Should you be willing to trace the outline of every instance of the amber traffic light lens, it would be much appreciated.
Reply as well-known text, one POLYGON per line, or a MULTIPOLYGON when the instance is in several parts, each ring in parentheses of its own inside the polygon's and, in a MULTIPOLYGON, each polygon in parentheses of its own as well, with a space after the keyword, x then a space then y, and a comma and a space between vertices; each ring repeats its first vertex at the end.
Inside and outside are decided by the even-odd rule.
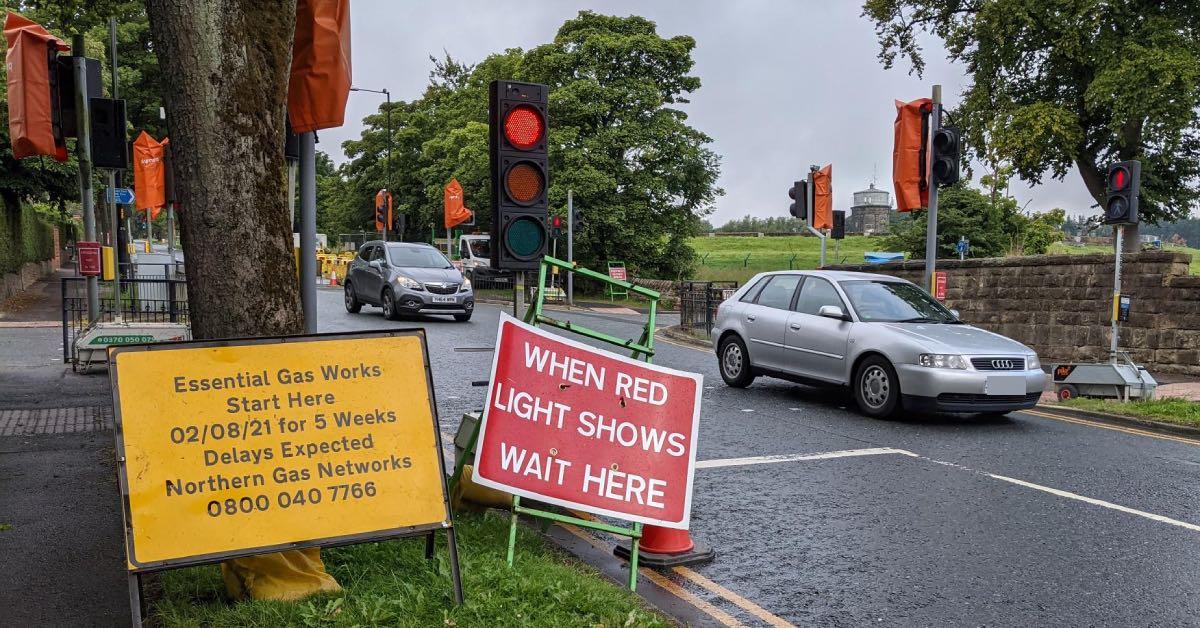
POLYGON ((505 136, 509 143, 520 150, 528 150, 537 145, 542 138, 544 131, 544 123, 540 112, 532 106, 526 105, 521 105, 512 109, 505 118, 504 124, 505 136))
POLYGON ((511 199, 519 203, 530 203, 536 200, 541 194, 544 188, 544 179, 540 168, 529 162, 518 162, 507 171, 505 177, 506 188, 511 199))

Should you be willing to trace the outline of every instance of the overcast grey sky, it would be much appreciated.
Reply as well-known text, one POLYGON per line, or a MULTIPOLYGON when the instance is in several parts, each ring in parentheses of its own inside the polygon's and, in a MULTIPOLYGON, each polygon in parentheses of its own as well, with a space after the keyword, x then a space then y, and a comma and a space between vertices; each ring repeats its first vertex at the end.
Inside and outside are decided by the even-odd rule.
MULTIPOLYGON (((880 187, 891 191, 891 157, 895 99, 909 100, 929 95, 932 83, 942 83, 948 106, 958 99, 964 80, 962 68, 948 63, 939 39, 926 39, 927 68, 923 80, 909 75, 907 65, 884 71, 876 57, 878 46, 871 23, 860 16, 860 0, 739 0, 645 1, 609 0, 580 1, 525 0, 519 3, 482 0, 434 2, 385 0, 351 0, 354 86, 373 89, 389 88, 395 100, 412 100, 423 92, 431 65, 428 56, 447 53, 470 64, 511 47, 529 48, 550 41, 561 24, 583 9, 614 15, 640 14, 656 22, 660 36, 689 35, 696 39, 694 72, 703 84, 686 107, 690 124, 713 137, 712 148, 722 156, 720 185, 727 193, 715 202, 714 225, 744 215, 787 215, 787 189, 813 164, 834 164, 835 208, 849 208, 853 191, 866 188, 875 173, 880 187)), ((1012 193, 1037 212, 1061 206, 1071 213, 1091 213, 1092 202, 1074 170, 1061 183, 1053 180, 1033 189, 1014 181, 1012 193)), ((351 93, 344 127, 319 132, 320 148, 342 162, 341 142, 360 136, 362 118, 376 109, 383 95, 351 93)))

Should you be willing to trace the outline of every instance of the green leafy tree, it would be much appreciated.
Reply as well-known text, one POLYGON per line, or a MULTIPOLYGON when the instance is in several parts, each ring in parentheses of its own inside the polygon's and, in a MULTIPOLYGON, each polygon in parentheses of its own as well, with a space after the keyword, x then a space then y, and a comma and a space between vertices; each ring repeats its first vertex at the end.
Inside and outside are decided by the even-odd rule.
POLYGON ((407 238, 426 238, 430 228, 442 232, 442 188, 453 176, 463 185, 466 205, 476 211, 480 229, 490 223, 487 127, 487 89, 491 80, 510 79, 544 83, 550 87, 550 206, 558 213, 565 207, 568 189, 574 191, 575 204, 587 215, 587 226, 577 234, 576 257, 583 265, 597 266, 610 259, 621 259, 642 275, 673 277, 689 273, 695 258, 686 240, 700 230, 700 220, 722 192, 716 185, 719 157, 708 147, 712 139, 686 124, 686 114, 678 108, 701 83, 692 75, 694 39, 685 36, 659 37, 654 23, 641 17, 609 17, 585 11, 561 26, 553 41, 526 51, 511 49, 470 65, 447 58, 434 59, 428 87, 420 99, 392 104, 393 163, 387 167, 384 110, 367 117, 361 138, 343 144, 351 161, 344 167, 349 193, 367 208, 379 187, 392 189, 398 207, 409 215, 407 238))
MULTIPOLYGON (((919 76, 926 67, 917 36, 924 31, 944 40, 950 59, 963 65, 971 75, 956 115, 970 145, 981 159, 991 150, 1032 185, 1048 175, 1061 180, 1072 166, 1077 168, 1091 197, 1104 206, 1106 165, 1119 160, 1142 159, 1142 216, 1153 223, 1185 217, 1200 199, 1200 13, 1193 2, 1163 2, 1156 0, 866 0, 862 12, 876 24, 884 67, 892 67, 898 58, 906 58, 919 76)), ((1136 248, 1136 236, 1126 241, 1136 248)))

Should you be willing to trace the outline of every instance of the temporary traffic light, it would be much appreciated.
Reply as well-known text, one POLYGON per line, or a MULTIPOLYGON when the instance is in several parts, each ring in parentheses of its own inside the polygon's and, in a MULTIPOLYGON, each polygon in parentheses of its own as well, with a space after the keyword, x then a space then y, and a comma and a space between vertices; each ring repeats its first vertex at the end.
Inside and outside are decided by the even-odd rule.
POLYGON ((577 233, 583 229, 586 224, 585 216, 580 208, 577 207, 573 209, 572 224, 572 232, 577 233))
POLYGON ((845 235, 845 224, 846 214, 845 210, 833 210, 833 224, 830 236, 833 239, 837 240, 844 239, 845 235))
POLYGON ((564 226, 564 219, 560 216, 556 215, 551 217, 552 237, 556 238, 561 237, 564 226))
POLYGON ((1115 163, 1109 167, 1107 181, 1107 196, 1103 224, 1135 224, 1139 222, 1138 211, 1138 205, 1140 189, 1140 161, 1132 160, 1115 163))
POLYGON ((956 127, 948 126, 937 129, 934 133, 932 141, 931 174, 930 180, 938 187, 952 185, 960 179, 960 132, 956 127))
POLYGON ((491 228, 491 265, 496 270, 530 270, 538 268, 547 248, 548 190, 547 121, 548 89, 545 85, 510 81, 492 81, 489 92, 489 145, 493 216, 491 228))
POLYGON ((794 217, 801 220, 807 220, 807 181, 802 180, 795 182, 788 192, 789 197, 794 200, 789 207, 789 213, 794 217))

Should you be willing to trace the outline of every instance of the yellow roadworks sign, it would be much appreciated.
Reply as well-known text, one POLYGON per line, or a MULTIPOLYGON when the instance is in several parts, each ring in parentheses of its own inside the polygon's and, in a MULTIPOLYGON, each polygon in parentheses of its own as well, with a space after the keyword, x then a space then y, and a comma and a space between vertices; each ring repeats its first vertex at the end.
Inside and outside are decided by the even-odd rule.
POLYGON ((194 564, 288 548, 338 544, 399 536, 448 527, 451 523, 424 334, 420 329, 382 332, 118 347, 111 350, 118 454, 125 507, 128 564, 131 571, 194 564))

